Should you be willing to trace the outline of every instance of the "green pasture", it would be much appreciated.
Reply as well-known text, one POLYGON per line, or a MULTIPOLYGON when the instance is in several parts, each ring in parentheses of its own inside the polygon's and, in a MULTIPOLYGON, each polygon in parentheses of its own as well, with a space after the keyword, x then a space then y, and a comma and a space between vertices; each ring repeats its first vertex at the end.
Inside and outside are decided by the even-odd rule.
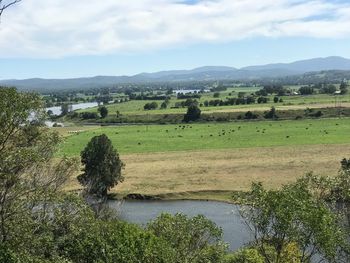
MULTIPOLYGON (((77 156, 92 137, 105 133, 111 140, 121 154, 137 153, 179 151, 221 149, 259 147, 296 145, 327 144, 333 144, 350 143, 350 119, 321 119, 317 120, 272 121, 256 122, 243 122, 221 123, 170 125, 157 125, 98 127, 98 128, 81 132, 79 134, 69 135, 62 144, 59 153, 60 155, 77 156)), ((79 127, 79 130, 84 130, 84 127, 79 127)))
MULTIPOLYGON (((273 103, 273 96, 269 96, 270 100, 267 104, 259 104, 241 105, 210 107, 200 107, 203 112, 239 110, 253 110, 257 108, 274 106, 278 107, 298 105, 305 105, 305 109, 308 106, 326 104, 330 106, 334 105, 339 106, 343 103, 350 103, 350 93, 345 95, 338 96, 323 94, 319 94, 304 96, 299 95, 293 96, 282 96, 283 102, 281 103, 273 103)), ((172 96, 170 103, 167 109, 160 109, 161 101, 157 101, 159 109, 147 111, 143 108, 146 103, 152 102, 148 100, 136 100, 120 103, 107 105, 110 115, 115 115, 119 110, 119 113, 127 115, 150 114, 161 114, 182 113, 186 113, 186 108, 173 108, 176 102, 180 102, 183 100, 179 100, 174 96, 172 96)), ((262 87, 239 87, 235 88, 230 88, 223 92, 220 92, 220 98, 214 98, 212 92, 203 94, 199 100, 200 104, 207 100, 221 99, 224 100, 228 98, 237 97, 239 92, 244 92, 248 95, 260 89, 262 87)), ((89 109, 81 110, 77 112, 87 111, 92 112, 97 112, 97 108, 91 108, 89 109)), ((288 88, 298 90, 299 86, 292 86, 288 88)))

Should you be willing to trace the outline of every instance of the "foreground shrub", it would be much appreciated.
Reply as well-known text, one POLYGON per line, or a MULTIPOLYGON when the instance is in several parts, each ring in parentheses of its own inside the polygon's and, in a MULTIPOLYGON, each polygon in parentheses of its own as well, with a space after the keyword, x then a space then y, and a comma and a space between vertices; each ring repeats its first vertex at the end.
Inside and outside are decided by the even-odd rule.
POLYGON ((167 214, 163 214, 155 220, 149 223, 147 229, 156 235, 156 236, 166 240, 173 249, 177 259, 174 261, 179 263, 186 262, 196 263, 203 262, 221 262, 226 251, 226 246, 222 241, 222 230, 212 222, 201 215, 191 218, 187 217, 186 215, 180 214, 173 215, 167 214))
POLYGON ((339 218, 328 206, 324 200, 315 197, 306 183, 302 180, 293 184, 284 186, 281 190, 267 190, 260 184, 253 184, 251 192, 243 198, 242 202, 248 205, 242 210, 242 214, 248 224, 251 228, 255 238, 252 244, 264 257, 267 262, 293 262, 308 263, 316 257, 318 257, 328 262, 338 262, 339 251, 343 248, 346 243, 345 234, 339 224, 339 218))
POLYGON ((246 248, 248 249, 243 249, 238 251, 233 254, 230 254, 225 257, 224 262, 225 263, 265 263, 264 259, 256 249, 250 248, 246 248))
POLYGON ((71 232, 61 243, 61 253, 68 259, 74 262, 79 263, 107 262, 130 263, 138 262, 149 263, 175 262, 175 255, 173 250, 165 241, 148 231, 146 231, 137 226, 123 222, 113 220, 111 221, 92 221, 88 224, 80 228, 74 227, 71 232))

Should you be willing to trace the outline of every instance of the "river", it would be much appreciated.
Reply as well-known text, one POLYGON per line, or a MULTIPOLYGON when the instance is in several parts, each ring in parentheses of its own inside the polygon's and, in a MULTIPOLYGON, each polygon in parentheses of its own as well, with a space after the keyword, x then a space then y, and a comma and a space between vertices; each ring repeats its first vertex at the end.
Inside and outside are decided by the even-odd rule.
POLYGON ((182 213, 192 217, 199 214, 203 215, 217 224, 223 231, 223 240, 230 245, 230 250, 234 251, 242 247, 253 238, 251 234, 241 217, 239 213, 239 206, 220 202, 208 201, 135 201, 110 201, 109 206, 117 210, 119 218, 123 220, 141 225, 147 224, 150 220, 154 219, 163 212, 174 214, 177 213, 182 213))
MULTIPOLYGON (((86 109, 99 106, 97 102, 90 102, 86 103, 72 104, 72 110, 86 109)), ((46 109, 46 111, 51 110, 53 113, 53 115, 60 115, 61 113, 61 106, 56 106, 54 107, 50 107, 46 109)))

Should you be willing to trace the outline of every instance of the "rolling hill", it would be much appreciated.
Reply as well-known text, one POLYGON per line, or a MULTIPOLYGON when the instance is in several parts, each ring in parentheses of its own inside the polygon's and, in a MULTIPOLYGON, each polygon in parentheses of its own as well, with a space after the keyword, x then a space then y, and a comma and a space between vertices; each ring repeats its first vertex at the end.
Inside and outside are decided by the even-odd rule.
POLYGON ((43 79, 37 78, 21 80, 0 80, 0 85, 5 86, 14 86, 21 90, 37 90, 82 89, 108 87, 119 84, 136 83, 173 82, 200 81, 223 80, 248 80, 272 78, 281 78, 289 76, 299 76, 309 72, 330 71, 350 71, 350 60, 342 57, 333 57, 320 58, 298 61, 291 63, 283 63, 244 67, 239 69, 233 67, 219 66, 209 66, 197 68, 190 70, 180 70, 164 71, 152 73, 142 73, 132 76, 100 76, 84 78, 64 79, 43 79))

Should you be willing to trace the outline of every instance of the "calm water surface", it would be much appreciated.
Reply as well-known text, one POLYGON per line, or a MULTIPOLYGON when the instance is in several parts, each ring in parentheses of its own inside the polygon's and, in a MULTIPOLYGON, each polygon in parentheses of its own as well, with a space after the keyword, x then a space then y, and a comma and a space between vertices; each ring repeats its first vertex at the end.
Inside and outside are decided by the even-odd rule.
POLYGON ((118 214, 120 218, 129 222, 144 225, 151 220, 156 218, 160 213, 165 212, 173 214, 178 213, 183 213, 191 217, 200 214, 205 216, 214 222, 223 229, 224 237, 224 241, 228 243, 232 251, 239 249, 252 239, 251 234, 242 220, 239 213, 239 206, 220 202, 206 201, 121 201, 110 201, 110 206, 118 211, 118 214))
MULTIPOLYGON (((99 106, 97 102, 87 102, 89 103, 85 103, 73 104, 72 107, 73 111, 76 110, 82 109, 86 109, 99 106)), ((61 113, 61 106, 58 106, 54 107, 50 107, 46 109, 46 111, 50 110, 52 111, 54 115, 60 115, 61 113)))

